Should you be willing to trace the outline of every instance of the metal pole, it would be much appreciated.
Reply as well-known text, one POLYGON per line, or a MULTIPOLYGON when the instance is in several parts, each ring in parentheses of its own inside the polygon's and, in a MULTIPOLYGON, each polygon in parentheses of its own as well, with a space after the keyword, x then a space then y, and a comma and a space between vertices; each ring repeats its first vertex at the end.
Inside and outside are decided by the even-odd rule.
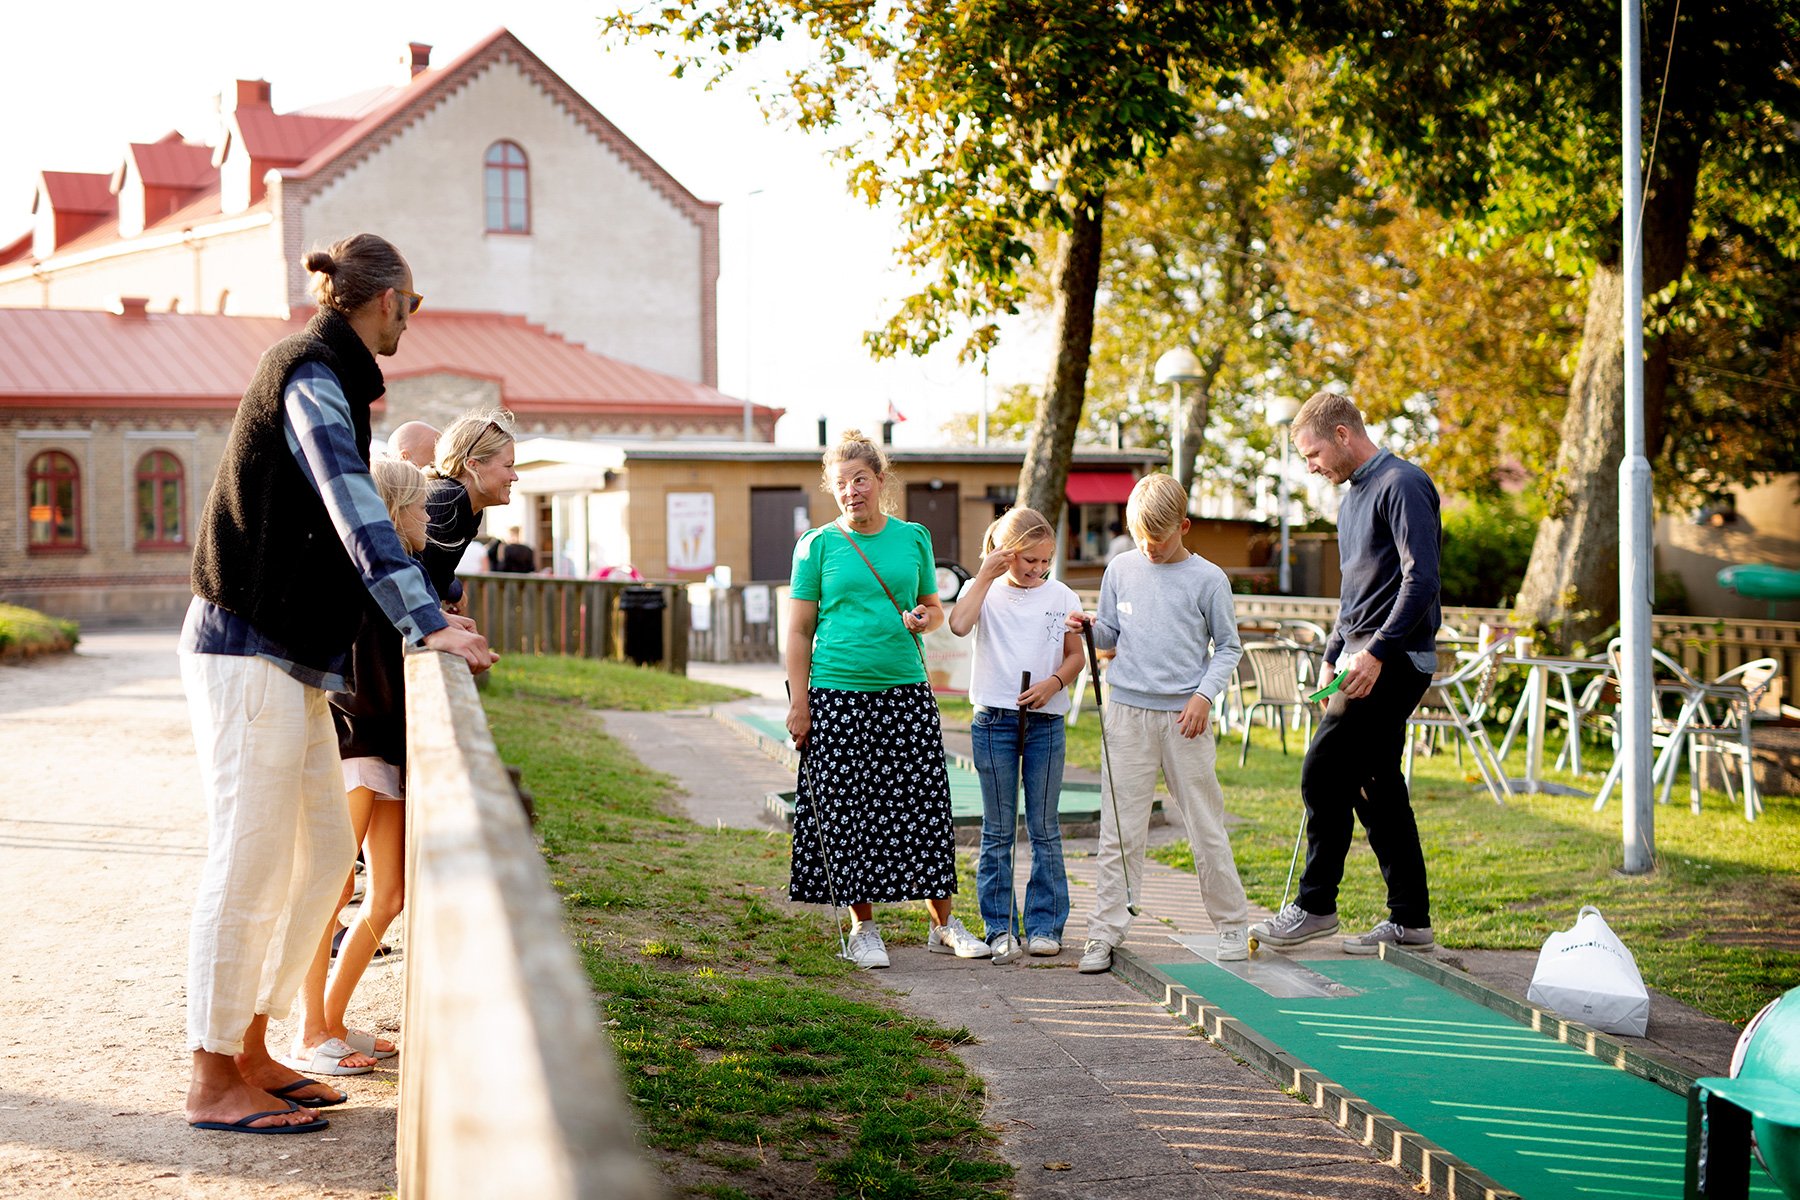
POLYGON ((1623 873, 1642 874, 1653 870, 1655 856, 1651 729, 1652 670, 1650 641, 1652 549, 1651 470, 1647 460, 1643 403, 1643 342, 1640 208, 1641 202, 1640 30, 1638 0, 1624 0, 1621 10, 1622 49, 1623 337, 1625 447, 1620 466, 1620 604, 1622 645, 1621 680, 1622 827, 1623 873))
POLYGON ((1279 493, 1280 519, 1280 561, 1278 587, 1283 595, 1291 594, 1292 589, 1289 516, 1290 496, 1289 468, 1290 464, 1290 442, 1288 426, 1282 425, 1281 430, 1282 442, 1281 473, 1279 493))
POLYGON ((1174 409, 1171 430, 1171 473, 1179 481, 1182 476, 1182 457, 1184 449, 1184 423, 1181 395, 1181 382, 1175 379, 1172 383, 1174 398, 1174 409))

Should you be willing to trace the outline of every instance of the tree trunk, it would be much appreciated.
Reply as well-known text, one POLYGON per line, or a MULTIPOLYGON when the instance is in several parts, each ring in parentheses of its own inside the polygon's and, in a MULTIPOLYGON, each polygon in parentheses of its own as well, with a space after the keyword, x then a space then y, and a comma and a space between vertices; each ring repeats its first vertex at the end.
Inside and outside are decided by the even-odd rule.
MULTIPOLYGON (((1565 648, 1575 641, 1588 642, 1619 619, 1619 468, 1625 448, 1623 357, 1623 264, 1612 260, 1597 267, 1591 281, 1582 345, 1569 392, 1556 468, 1543 484, 1549 512, 1540 525, 1515 609, 1524 619, 1548 631, 1553 642, 1565 648)), ((1691 145, 1667 145, 1643 212, 1643 293, 1648 299, 1678 277, 1686 266, 1699 160, 1691 145)), ((1661 442, 1668 371, 1665 346, 1647 345, 1643 400, 1649 455, 1661 442)))
POLYGON ((1547 482, 1548 512, 1539 528, 1516 608, 1525 619, 1546 630, 1561 645, 1588 638, 1616 618, 1618 602, 1619 531, 1617 471, 1624 443, 1622 322, 1623 278, 1621 263, 1611 262, 1597 266, 1591 279, 1582 344, 1561 429, 1561 444, 1554 473, 1547 482))
POLYGON ((1225 359, 1225 349, 1221 346, 1208 353, 1202 361, 1199 381, 1182 388, 1182 410, 1176 417, 1182 424, 1182 461, 1174 464, 1174 473, 1185 494, 1191 497, 1195 473, 1195 464, 1205 433, 1214 386, 1225 359))
POLYGON ((1018 483, 1019 502, 1040 511, 1054 525, 1059 523, 1065 503, 1069 466, 1085 399, 1102 245, 1103 219, 1102 197, 1094 196, 1075 201, 1068 234, 1061 239, 1054 273, 1056 356, 1051 376, 1037 409, 1018 483))

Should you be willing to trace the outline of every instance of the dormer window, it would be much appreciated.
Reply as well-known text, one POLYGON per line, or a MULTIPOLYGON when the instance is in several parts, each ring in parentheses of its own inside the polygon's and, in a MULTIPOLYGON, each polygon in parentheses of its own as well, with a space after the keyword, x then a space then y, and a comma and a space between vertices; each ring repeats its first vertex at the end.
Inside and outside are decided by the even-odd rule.
POLYGON ((484 160, 486 228, 488 232, 523 234, 530 232, 529 205, 529 171, 526 156, 518 145, 510 141, 498 141, 488 148, 484 160))

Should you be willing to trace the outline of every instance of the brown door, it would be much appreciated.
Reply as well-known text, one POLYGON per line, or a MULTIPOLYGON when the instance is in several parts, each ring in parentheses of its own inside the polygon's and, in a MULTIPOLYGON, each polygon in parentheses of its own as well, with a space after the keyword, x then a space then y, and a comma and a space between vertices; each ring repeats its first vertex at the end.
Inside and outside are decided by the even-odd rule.
POLYGON ((959 493, 955 483, 909 484, 906 491, 906 519, 925 526, 930 533, 935 557, 940 561, 960 562, 959 493))
POLYGON ((785 580, 790 577, 795 541, 811 525, 807 491, 801 488, 752 488, 751 494, 750 530, 751 536, 750 580, 769 582, 785 580))

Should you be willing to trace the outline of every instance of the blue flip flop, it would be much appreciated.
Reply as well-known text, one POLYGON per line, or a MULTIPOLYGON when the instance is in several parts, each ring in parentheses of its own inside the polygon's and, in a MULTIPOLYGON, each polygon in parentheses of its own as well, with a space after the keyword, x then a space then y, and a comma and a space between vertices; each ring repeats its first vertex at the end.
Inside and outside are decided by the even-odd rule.
POLYGON ((189 1122, 191 1128, 198 1130, 219 1131, 253 1134, 293 1134, 313 1132, 329 1127, 329 1121, 321 1118, 302 1124, 257 1127, 249 1123, 265 1117, 295 1112, 300 1106, 290 1102, 286 1108, 250 1114, 233 1122, 219 1122, 213 1121, 189 1122))
POLYGON ((287 1100, 291 1103, 300 1107, 315 1109, 345 1104, 349 1098, 346 1093, 339 1092, 335 1099, 321 1100, 295 1096, 290 1093, 312 1086, 329 1086, 318 1080, 300 1079, 282 1087, 266 1089, 271 1095, 287 1100))

